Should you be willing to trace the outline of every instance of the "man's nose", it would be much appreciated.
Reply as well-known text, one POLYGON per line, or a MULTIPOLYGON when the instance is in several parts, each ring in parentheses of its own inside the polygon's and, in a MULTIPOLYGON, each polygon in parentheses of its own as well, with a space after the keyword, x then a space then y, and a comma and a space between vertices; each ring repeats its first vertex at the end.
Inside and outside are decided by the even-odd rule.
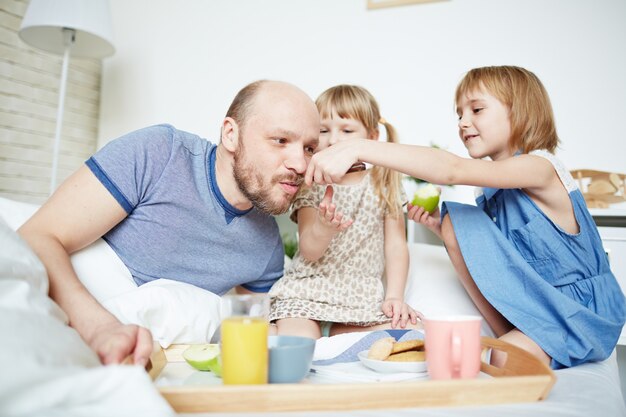
POLYGON ((294 171, 299 174, 303 174, 306 170, 308 163, 308 161, 306 157, 303 148, 298 150, 294 150, 290 152, 285 161, 285 166, 289 169, 294 171))

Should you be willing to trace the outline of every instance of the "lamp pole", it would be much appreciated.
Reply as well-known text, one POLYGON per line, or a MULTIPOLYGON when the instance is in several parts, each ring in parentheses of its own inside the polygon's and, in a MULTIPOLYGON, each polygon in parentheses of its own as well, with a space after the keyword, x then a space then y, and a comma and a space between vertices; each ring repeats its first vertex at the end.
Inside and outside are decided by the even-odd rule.
POLYGON ((72 46, 75 40, 75 29, 63 28, 63 33, 64 51, 58 100, 56 124, 55 135, 53 147, 53 155, 51 176, 50 189, 50 195, 53 193, 56 187, 59 153, 61 133, 62 129, 64 109, 64 104, 66 92, 67 80, 70 54, 72 46))

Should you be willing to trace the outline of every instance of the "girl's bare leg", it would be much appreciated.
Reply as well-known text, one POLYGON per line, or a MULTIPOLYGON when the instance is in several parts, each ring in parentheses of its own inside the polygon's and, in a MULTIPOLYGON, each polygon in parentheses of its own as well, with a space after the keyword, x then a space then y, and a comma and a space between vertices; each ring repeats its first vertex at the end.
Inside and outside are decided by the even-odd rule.
POLYGON ((512 325, 487 301, 478 288, 468 270, 459 247, 450 218, 446 215, 443 220, 442 225, 442 235, 448 254, 464 288, 482 315, 498 337, 502 336, 513 329, 512 325))
MULTIPOLYGON (((482 294, 471 276, 463 258, 449 216, 445 216, 442 223, 442 236, 452 263, 464 287, 468 294, 498 338, 521 348, 531 353, 544 363, 550 366, 551 358, 533 340, 517 329, 492 306, 485 298, 482 294)), ((491 363, 496 366, 502 367, 506 360, 506 353, 494 350, 491 356, 491 363)))
MULTIPOLYGON (((531 353, 543 363, 550 367, 551 357, 544 352, 538 344, 533 341, 533 340, 517 329, 514 329, 509 332, 499 337, 499 339, 521 348, 531 353)), ((497 367, 501 367, 504 365, 506 358, 506 354, 496 351, 492 351, 491 363, 497 367)))
POLYGON ((317 339, 321 337, 321 332, 319 323, 313 320, 301 318, 288 318, 284 319, 276 320, 276 329, 278 335, 286 335, 307 337, 317 339))

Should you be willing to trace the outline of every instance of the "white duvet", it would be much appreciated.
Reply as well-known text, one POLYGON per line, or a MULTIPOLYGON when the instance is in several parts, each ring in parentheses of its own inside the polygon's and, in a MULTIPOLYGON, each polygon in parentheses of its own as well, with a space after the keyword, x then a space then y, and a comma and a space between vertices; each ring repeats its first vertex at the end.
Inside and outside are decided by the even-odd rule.
POLYGON ((138 416, 170 416, 174 414, 168 404, 164 401, 143 369, 135 366, 101 366, 97 357, 87 346, 76 332, 66 324, 67 318, 60 308, 47 296, 48 282, 44 267, 25 243, 0 218, 0 321, 0 416, 83 416, 87 417, 138 416))

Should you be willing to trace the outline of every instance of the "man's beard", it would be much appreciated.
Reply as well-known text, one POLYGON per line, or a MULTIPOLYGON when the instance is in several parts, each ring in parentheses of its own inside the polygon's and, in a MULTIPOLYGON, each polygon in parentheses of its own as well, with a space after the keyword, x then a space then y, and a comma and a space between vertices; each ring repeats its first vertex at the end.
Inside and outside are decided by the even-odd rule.
POLYGON ((278 215, 284 213, 288 210, 295 195, 285 200, 275 201, 271 196, 274 185, 282 181, 290 182, 294 182, 300 185, 303 180, 302 175, 297 174, 272 177, 268 184, 264 184, 263 176, 252 163, 247 162, 243 148, 242 140, 240 140, 240 147, 237 148, 234 155, 233 174, 236 184, 241 192, 258 210, 271 215, 278 215))

